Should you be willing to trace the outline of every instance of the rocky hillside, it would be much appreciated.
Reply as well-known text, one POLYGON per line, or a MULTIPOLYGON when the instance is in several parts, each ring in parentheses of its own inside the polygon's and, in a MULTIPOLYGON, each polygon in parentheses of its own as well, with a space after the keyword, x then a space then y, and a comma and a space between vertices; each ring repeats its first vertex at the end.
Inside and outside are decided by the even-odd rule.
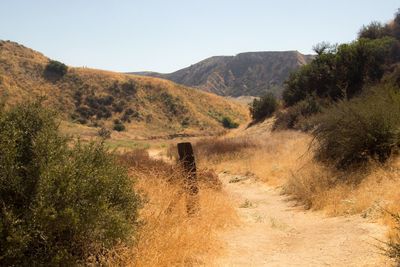
POLYGON ((136 74, 163 78, 185 85, 195 87, 204 91, 214 93, 223 96, 231 96, 235 97, 242 96, 259 96, 269 90, 279 93, 284 81, 292 71, 309 62, 313 56, 309 55, 304 55, 296 51, 285 51, 283 52, 254 52, 242 53, 235 56, 218 56, 209 58, 188 67, 169 74, 163 74, 151 72, 141 72, 136 74))
POLYGON ((223 117, 228 117, 241 124, 247 120, 247 108, 241 105, 211 94, 198 91, 165 80, 149 77, 137 76, 84 68, 78 68, 68 67, 66 73, 56 74, 48 71, 49 59, 40 53, 16 43, 8 41, 0 41, 0 100, 8 105, 41 97, 45 98, 44 103, 58 110, 63 120, 91 127, 98 127, 103 126, 112 130, 116 124, 122 124, 127 129, 123 132, 134 132, 144 136, 155 136, 177 134, 209 134, 223 130, 221 121, 223 117))

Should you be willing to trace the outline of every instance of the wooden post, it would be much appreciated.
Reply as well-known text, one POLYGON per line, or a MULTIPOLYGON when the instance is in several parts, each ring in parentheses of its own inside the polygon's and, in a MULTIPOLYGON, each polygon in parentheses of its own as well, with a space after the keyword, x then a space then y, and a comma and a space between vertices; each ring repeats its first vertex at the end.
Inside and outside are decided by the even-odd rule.
POLYGON ((192 146, 188 141, 183 143, 178 143, 178 148, 179 160, 182 164, 183 168, 187 175, 185 182, 186 189, 187 193, 187 210, 188 214, 192 215, 198 211, 198 201, 197 196, 199 189, 198 189, 196 173, 196 166, 195 159, 192 146))

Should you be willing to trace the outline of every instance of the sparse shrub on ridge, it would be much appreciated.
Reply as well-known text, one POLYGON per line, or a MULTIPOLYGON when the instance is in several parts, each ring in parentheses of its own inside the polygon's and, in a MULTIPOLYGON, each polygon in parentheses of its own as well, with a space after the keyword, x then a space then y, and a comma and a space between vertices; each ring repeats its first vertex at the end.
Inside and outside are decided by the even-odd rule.
POLYGON ((60 77, 64 76, 68 71, 68 66, 61 62, 54 60, 50 60, 48 64, 46 65, 45 72, 46 75, 52 75, 60 77))
POLYGON ((85 146, 79 142, 72 143, 58 133, 58 126, 52 112, 42 108, 37 102, 17 106, 9 111, 1 111, 0 116, 0 266, 68 266, 85 265, 90 257, 93 261, 119 242, 130 244, 136 228, 137 210, 139 200, 133 189, 133 182, 124 168, 117 165, 113 157, 107 152, 102 143, 92 143, 85 146))

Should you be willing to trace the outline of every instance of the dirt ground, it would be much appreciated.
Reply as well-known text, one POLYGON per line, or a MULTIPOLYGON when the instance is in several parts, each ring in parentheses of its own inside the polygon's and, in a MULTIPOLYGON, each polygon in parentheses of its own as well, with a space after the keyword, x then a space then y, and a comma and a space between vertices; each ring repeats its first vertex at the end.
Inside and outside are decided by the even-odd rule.
POLYGON ((380 253, 376 246, 380 244, 377 239, 384 240, 385 227, 357 216, 341 217, 327 217, 319 212, 306 211, 301 207, 297 207, 276 189, 268 186, 252 177, 239 176, 225 173, 219 175, 224 184, 224 188, 231 196, 238 214, 241 220, 240 226, 220 234, 220 238, 225 242, 225 253, 209 265, 216 266, 348 266, 393 266, 380 253))

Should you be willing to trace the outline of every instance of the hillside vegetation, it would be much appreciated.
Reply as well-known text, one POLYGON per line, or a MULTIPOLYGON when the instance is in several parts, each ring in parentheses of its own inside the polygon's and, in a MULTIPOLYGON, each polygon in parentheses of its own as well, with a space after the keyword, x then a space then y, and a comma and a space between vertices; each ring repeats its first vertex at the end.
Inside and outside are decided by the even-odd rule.
POLYGON ((361 212, 367 216, 371 213, 377 213, 383 217, 388 217, 392 228, 388 245, 382 249, 399 264, 400 229, 398 195, 393 189, 399 187, 400 122, 400 9, 389 24, 374 22, 361 28, 357 39, 350 43, 335 45, 322 43, 314 47, 317 56, 311 62, 292 74, 285 83, 283 95, 283 109, 277 112, 273 127, 274 130, 295 129, 310 133, 314 139, 308 141, 307 152, 299 160, 303 165, 291 173, 285 185, 286 192, 293 195, 297 200, 312 208, 325 208, 336 214, 361 212), (312 155, 307 161, 303 161, 308 155, 312 155))
POLYGON ((129 75, 85 68, 78 68, 68 67, 59 62, 50 60, 42 54, 16 43, 8 41, 0 41, 0 93, 2 101, 8 106, 12 106, 16 103, 42 96, 46 98, 45 104, 50 106, 59 111, 64 119, 91 127, 104 127, 111 130, 131 132, 137 137, 161 136, 171 134, 210 134, 224 130, 222 121, 225 116, 236 123, 242 123, 247 120, 247 112, 243 106, 211 94, 205 93, 164 80, 154 78, 129 75))
POLYGON ((0 109, 0 266, 7 266, 69 266, 84 265, 97 258, 105 255, 107 251, 122 243, 128 245, 135 240, 137 224, 137 210, 140 205, 140 199, 133 189, 134 181, 128 174, 125 168, 118 165, 114 157, 108 153, 103 143, 82 144, 65 138, 58 130, 59 125, 53 112, 42 108, 39 102, 16 105, 8 111, 0 109))
POLYGON ((254 52, 242 53, 235 56, 217 56, 209 58, 188 67, 169 74, 163 74, 151 72, 145 72, 140 74, 151 76, 164 78, 188 86, 192 86, 201 90, 224 96, 232 96, 236 97, 243 96, 260 96, 269 91, 277 94, 281 93, 283 83, 292 71, 309 62, 314 57, 309 55, 304 55, 296 51, 285 51, 281 52, 254 52))

